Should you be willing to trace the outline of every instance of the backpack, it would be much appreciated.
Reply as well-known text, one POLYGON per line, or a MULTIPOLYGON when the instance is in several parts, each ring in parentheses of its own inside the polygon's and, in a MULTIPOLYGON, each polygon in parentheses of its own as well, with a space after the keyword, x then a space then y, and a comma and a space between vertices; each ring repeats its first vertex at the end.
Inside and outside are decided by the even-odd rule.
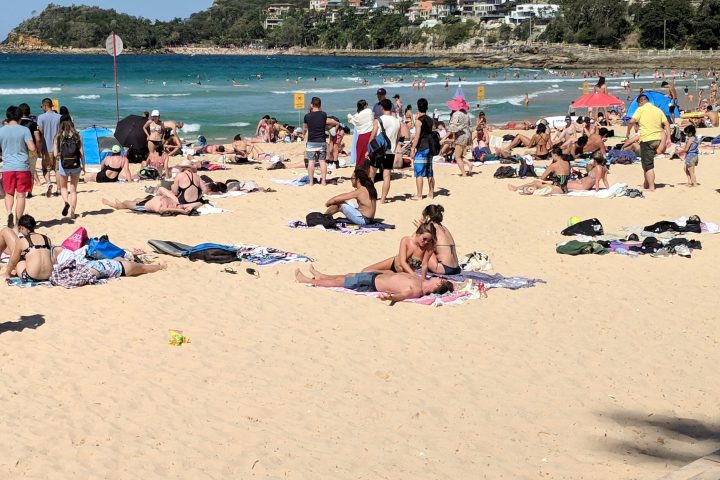
POLYGON ((593 218, 579 222, 562 230, 561 234, 567 236, 581 235, 590 236, 600 236, 604 234, 603 226, 597 218, 593 218))
POLYGON ((378 123, 380 124, 381 130, 369 144, 368 150, 372 158, 381 157, 385 155, 387 151, 391 149, 391 142, 389 138, 386 133, 384 126, 381 119, 378 119, 378 123))
POLYGON ((434 156, 438 155, 441 149, 441 141, 439 133, 435 130, 430 132, 428 138, 429 156, 430 158, 434 156))
POLYGON ((325 214, 320 212, 312 212, 306 215, 306 223, 308 227, 314 227, 320 225, 327 229, 336 229, 336 220, 330 215, 325 214))
POLYGON ((156 168, 152 167, 145 167, 139 171, 138 175, 141 179, 146 180, 156 180, 160 178, 159 172, 156 168))
POLYGON ((511 166, 501 166, 500 168, 499 166, 494 175, 495 178, 511 178, 515 176, 515 168, 511 166))
POLYGON ((61 141, 60 146, 60 155, 61 165, 63 169, 67 170, 81 168, 80 157, 80 143, 78 138, 74 135, 70 136, 64 136, 61 141))

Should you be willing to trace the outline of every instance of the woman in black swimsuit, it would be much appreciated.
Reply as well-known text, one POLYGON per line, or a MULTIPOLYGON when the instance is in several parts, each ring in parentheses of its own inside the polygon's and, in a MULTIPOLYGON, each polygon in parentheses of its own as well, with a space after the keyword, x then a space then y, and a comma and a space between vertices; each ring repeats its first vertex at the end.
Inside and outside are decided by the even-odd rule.
POLYGON ((181 162, 176 168, 180 169, 171 188, 172 193, 176 196, 181 205, 188 205, 198 203, 198 206, 202 201, 203 191, 202 187, 203 183, 201 178, 195 173, 195 169, 191 161, 186 159, 181 162))
POLYGON ((94 181, 100 183, 112 183, 116 182, 121 178, 126 181, 131 181, 128 160, 120 154, 121 150, 120 145, 115 145, 112 150, 112 155, 106 157, 101 164, 101 170, 87 180, 94 181))
POLYGON ((46 236, 34 232, 36 225, 35 219, 29 215, 23 215, 18 222, 19 237, 12 229, 4 228, 0 231, 0 252, 9 253, 10 257, 5 275, 9 279, 13 273, 27 282, 34 281, 44 281, 49 279, 53 269, 52 249, 50 239, 46 236))
POLYGON ((425 278, 428 270, 428 265, 437 241, 435 226, 431 223, 423 223, 418 226, 414 235, 403 237, 401 241, 399 251, 397 255, 371 265, 363 269, 363 272, 387 272, 402 273, 402 272, 414 274, 417 270, 421 270, 421 278, 425 278))

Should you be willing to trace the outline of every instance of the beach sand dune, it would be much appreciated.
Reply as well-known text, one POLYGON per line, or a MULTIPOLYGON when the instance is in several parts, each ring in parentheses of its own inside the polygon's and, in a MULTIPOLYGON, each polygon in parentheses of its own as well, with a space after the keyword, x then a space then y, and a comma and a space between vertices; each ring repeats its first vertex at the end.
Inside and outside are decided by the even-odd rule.
MULTIPOLYGON (((166 257, 167 271, 76 290, 4 287, 0 340, 1 403, 0 478, 65 479, 71 478, 164 479, 279 478, 289 479, 508 478, 597 479, 657 478, 719 447, 717 404, 720 393, 716 370, 720 358, 717 295, 720 236, 700 235, 704 247, 691 258, 630 258, 618 255, 570 257, 554 253, 569 216, 600 218, 608 232, 697 213, 703 220, 719 222, 717 185, 720 171, 717 155, 702 155, 698 173, 701 188, 687 189, 679 161, 659 161, 657 179, 667 185, 644 199, 528 198, 506 191, 507 180, 493 179, 494 165, 471 178, 458 178, 455 167, 435 167, 438 185, 448 191, 435 200, 446 207, 446 224, 454 234, 461 254, 476 250, 488 253, 497 272, 545 279, 547 284, 520 291, 491 290, 487 299, 436 309, 407 303, 391 306, 373 299, 294 284, 295 264, 259 268, 259 279, 244 273, 251 264, 236 265, 237 275, 222 273, 223 267, 166 257), (167 346, 168 329, 182 329, 192 342, 181 347, 167 346)), ((427 202, 395 201, 377 213, 397 230, 358 236, 286 228, 286 222, 320 209, 327 198, 351 188, 348 182, 337 186, 302 188, 271 184, 270 178, 298 178, 300 170, 260 171, 249 165, 209 174, 214 177, 252 179, 279 192, 216 200, 217 205, 232 211, 219 215, 168 218, 107 211, 99 199, 142 197, 144 185, 82 185, 78 211, 92 212, 72 224, 54 221, 39 229, 58 244, 80 225, 123 246, 147 248, 147 239, 166 239, 191 244, 204 242, 261 244, 309 255, 322 272, 349 273, 393 254, 427 202)), ((58 217, 60 200, 35 197, 28 208, 40 221, 58 217)), ((611 181, 639 186, 640 165, 612 167, 611 181)), ((414 180, 410 177, 393 182, 391 196, 413 192, 414 180)), ((274 147, 288 154, 300 145, 274 147)), ((334 173, 349 178, 350 168, 334 173)))

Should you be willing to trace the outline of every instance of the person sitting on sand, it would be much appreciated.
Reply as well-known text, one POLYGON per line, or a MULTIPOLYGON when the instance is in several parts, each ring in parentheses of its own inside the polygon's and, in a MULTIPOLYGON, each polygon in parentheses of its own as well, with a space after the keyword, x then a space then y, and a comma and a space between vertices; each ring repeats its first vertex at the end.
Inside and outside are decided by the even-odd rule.
POLYGON ((601 152, 604 156, 607 150, 605 143, 604 143, 609 134, 608 128, 602 127, 596 132, 588 136, 588 140, 586 144, 583 148, 583 154, 593 154, 596 152, 601 152))
POLYGON ((631 151, 637 155, 641 154, 640 153, 640 143, 639 124, 635 124, 632 129, 630 135, 622 145, 621 150, 631 151))
POLYGON ((536 189, 542 188, 546 186, 551 186, 551 194, 564 194, 568 192, 568 182, 571 172, 570 162, 574 159, 571 155, 567 155, 562 153, 561 149, 555 147, 552 152, 552 162, 545 170, 539 179, 523 185, 517 186, 508 185, 508 189, 526 195, 532 195, 536 189))
MULTIPOLYGON (((194 166, 190 160, 186 159, 175 167, 180 170, 171 186, 170 191, 177 199, 180 205, 187 206, 192 206, 189 208, 194 208, 199 207, 202 203, 203 190, 202 189, 203 183, 194 166)), ((167 189, 160 187, 157 193, 168 193, 167 189)))
POLYGON ((18 235, 10 228, 6 227, 0 230, 0 253, 5 253, 10 255, 5 274, 6 278, 10 278, 13 274, 27 282, 48 280, 53 270, 53 263, 50 238, 42 234, 35 233, 36 221, 32 216, 25 214, 18 219, 18 235))
POLYGON ((597 192, 600 188, 600 182, 602 181, 605 189, 610 187, 607 179, 608 169, 606 165, 605 155, 597 151, 593 156, 594 163, 592 167, 589 166, 590 170, 587 176, 580 179, 569 181, 567 187, 569 191, 587 191, 593 189, 597 192))
POLYGON ((571 155, 574 159, 582 156, 584 148, 587 144, 588 138, 586 135, 582 135, 576 140, 568 143, 561 147, 562 153, 567 155, 571 155))
POLYGON ((163 145, 163 149, 165 153, 169 156, 173 156, 178 155, 182 153, 182 146, 180 140, 177 136, 172 134, 172 129, 166 127, 165 132, 163 145))
POLYGON ((563 128, 558 128, 555 134, 552 138, 551 142, 553 146, 558 146, 562 147, 568 145, 573 142, 576 138, 576 130, 573 124, 571 116, 565 116, 565 124, 563 128))
POLYGON ((536 132, 533 136, 529 138, 525 135, 519 134, 515 137, 509 146, 501 149, 497 149, 498 154, 506 158, 512 155, 511 151, 518 146, 522 146, 527 148, 536 147, 535 157, 539 159, 547 159, 550 155, 549 150, 552 148, 550 135, 547 131, 547 127, 542 122, 536 126, 536 132))
POLYGON ((707 121, 705 126, 709 128, 713 127, 717 127, 720 125, 720 121, 719 117, 718 112, 714 111, 712 105, 709 105, 706 107, 705 118, 707 121))
POLYGON ((395 302, 413 298, 419 298, 425 295, 432 294, 442 295, 455 290, 452 283, 437 277, 426 280, 412 273, 398 273, 364 272, 345 275, 327 275, 319 272, 311 265, 310 270, 311 277, 306 276, 298 268, 295 273, 296 282, 323 287, 340 287, 359 292, 380 292, 379 300, 395 302))
POLYGON ((341 211, 351 223, 362 226, 366 225, 372 222, 376 213, 377 201, 377 192, 367 173, 363 170, 355 170, 351 178, 351 182, 355 190, 347 193, 338 195, 331 198, 325 204, 327 208, 326 215, 334 215, 341 211), (357 206, 350 203, 353 199, 357 204, 357 206))
POLYGON ((403 237, 401 241, 398 253, 394 256, 373 264, 363 269, 363 272, 399 272, 414 273, 419 269, 421 278, 425 278, 429 267, 430 259, 434 252, 435 245, 437 242, 436 230, 433 222, 424 222, 419 225, 412 236, 403 237))
POLYGON ((131 181, 132 179, 127 158, 121 155, 121 147, 115 144, 112 148, 112 154, 104 158, 100 165, 100 171, 85 178, 88 181, 94 181, 98 183, 113 183, 121 179, 125 181, 131 181))
POLYGON ((270 115, 264 115, 259 121, 257 125, 255 134, 258 141, 264 142, 266 137, 267 137, 268 123, 270 119, 270 115))
POLYGON ((418 228, 423 224, 429 224, 433 225, 435 229, 436 241, 434 247, 434 251, 431 256, 428 263, 429 271, 440 274, 449 275, 457 275, 461 273, 456 248, 456 244, 452 235, 448 229, 442 224, 444 208, 440 205, 431 205, 424 208, 422 212, 422 219, 414 221, 414 225, 418 228))
POLYGON ((250 156, 254 154, 261 155, 265 153, 253 142, 243 140, 242 135, 238 134, 234 137, 232 145, 236 163, 243 163, 249 161, 250 156))
POLYGON ((157 178, 169 178, 170 172, 168 165, 169 160, 169 156, 162 146, 157 146, 155 150, 151 151, 147 159, 141 163, 141 168, 151 168, 157 170, 157 178))

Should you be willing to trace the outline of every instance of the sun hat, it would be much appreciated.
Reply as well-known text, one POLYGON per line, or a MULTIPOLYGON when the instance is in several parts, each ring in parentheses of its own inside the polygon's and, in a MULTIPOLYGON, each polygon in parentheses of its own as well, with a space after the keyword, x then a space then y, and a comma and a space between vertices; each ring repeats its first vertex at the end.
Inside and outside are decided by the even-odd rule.
POLYGON ((120 153, 121 151, 121 146, 119 145, 113 145, 112 149, 111 149, 113 153, 120 153))
POLYGON ((458 96, 447 102, 448 107, 453 111, 464 110, 469 110, 469 106, 463 97, 458 96))
POLYGON ((153 117, 159 117, 160 115, 160 114, 159 110, 155 109, 154 111, 153 109, 150 116, 153 117))
POLYGON ((386 95, 387 93, 386 89, 382 88, 379 88, 376 93, 376 95, 386 95))

